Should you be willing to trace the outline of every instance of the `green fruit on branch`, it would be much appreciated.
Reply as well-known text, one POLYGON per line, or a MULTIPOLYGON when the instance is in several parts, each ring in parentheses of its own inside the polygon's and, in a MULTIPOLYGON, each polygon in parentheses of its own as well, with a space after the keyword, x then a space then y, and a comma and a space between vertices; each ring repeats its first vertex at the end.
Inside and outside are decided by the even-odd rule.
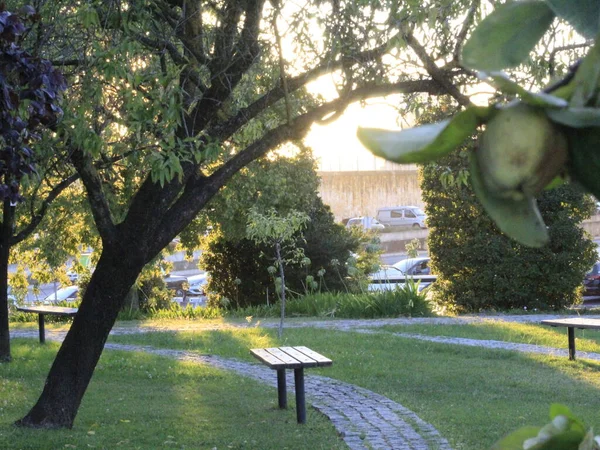
POLYGON ((550 183, 566 164, 568 153, 567 139, 561 127, 550 121, 542 109, 522 103, 516 103, 499 110, 487 124, 476 154, 477 162, 482 174, 484 183, 490 194, 500 197, 512 198, 516 200, 529 196, 535 196, 550 183))

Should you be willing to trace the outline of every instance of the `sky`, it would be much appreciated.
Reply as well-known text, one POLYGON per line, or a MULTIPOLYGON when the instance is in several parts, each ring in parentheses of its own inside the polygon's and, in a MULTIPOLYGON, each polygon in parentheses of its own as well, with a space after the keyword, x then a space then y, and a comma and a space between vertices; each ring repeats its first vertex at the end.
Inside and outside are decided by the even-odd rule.
POLYGON ((312 147, 315 157, 319 162, 319 170, 331 171, 346 170, 374 170, 380 168, 385 164, 385 160, 371 154, 360 142, 356 136, 358 126, 391 129, 402 129, 399 125, 400 118, 398 112, 384 99, 377 99, 363 107, 359 104, 352 104, 340 118, 328 125, 313 125, 305 140, 306 145, 312 147))

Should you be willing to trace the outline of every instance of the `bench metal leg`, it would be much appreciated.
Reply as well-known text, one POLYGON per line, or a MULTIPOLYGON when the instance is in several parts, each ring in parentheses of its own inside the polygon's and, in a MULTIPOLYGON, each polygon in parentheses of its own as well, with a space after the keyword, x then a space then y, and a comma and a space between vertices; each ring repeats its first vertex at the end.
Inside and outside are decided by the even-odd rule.
POLYGON ((575 346, 574 327, 568 327, 568 336, 569 356, 569 360, 576 360, 575 353, 576 355, 575 346))
POLYGON ((44 314, 38 314, 39 334, 39 340, 41 344, 45 343, 45 331, 44 314))
POLYGON ((296 402, 297 421, 300 425, 306 423, 305 391, 304 382, 304 372, 303 368, 294 369, 295 384, 296 402))
POLYGON ((287 397, 286 378, 285 369, 278 369, 277 372, 278 399, 279 409, 287 409, 287 397))

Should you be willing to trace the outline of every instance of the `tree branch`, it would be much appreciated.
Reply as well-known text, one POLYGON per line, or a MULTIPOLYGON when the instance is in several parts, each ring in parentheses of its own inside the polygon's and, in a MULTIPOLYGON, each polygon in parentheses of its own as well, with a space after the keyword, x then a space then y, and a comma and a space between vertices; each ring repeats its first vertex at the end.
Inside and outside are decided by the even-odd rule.
POLYGON ((224 71, 230 65, 235 49, 234 45, 237 34, 238 24, 244 11, 240 2, 234 1, 227 1, 222 11, 221 24, 216 33, 213 55, 209 68, 210 72, 214 76, 224 71))
MULTIPOLYGON (((216 111, 220 108, 222 104, 231 94, 240 81, 243 75, 251 66, 260 53, 260 47, 258 41, 262 11, 265 0, 248 0, 246 4, 244 25, 237 43, 233 47, 233 53, 229 48, 229 42, 237 33, 237 23, 233 30, 231 22, 226 22, 221 30, 223 34, 221 39, 215 45, 215 51, 210 69, 212 75, 210 88, 204 94, 190 115, 187 128, 195 135, 205 126, 216 111)), ((231 17, 239 17, 234 5, 231 17)), ((238 4, 235 0, 231 3, 238 4)))
POLYGON ((80 178, 79 174, 75 173, 60 182, 60 183, 53 187, 44 200, 36 213, 33 213, 33 207, 32 210, 32 219, 22 230, 11 238, 10 242, 10 246, 15 245, 27 238, 35 229, 40 223, 45 216, 50 205, 64 190, 80 178))
POLYGON ((461 29, 457 36, 453 54, 453 63, 459 64, 460 57, 460 53, 462 49, 463 44, 466 38, 468 31, 474 20, 475 15, 480 5, 480 0, 473 0, 472 4, 467 13, 467 15, 464 21, 461 29))
POLYGON ((554 63, 557 52, 572 50, 580 48, 590 47, 594 42, 585 42, 585 43, 569 45, 554 48, 550 54, 548 59, 549 73, 550 77, 554 75, 554 63))
POLYGON ((116 244, 117 240, 116 227, 113 220, 109 204, 104 194, 102 187, 102 181, 89 156, 80 148, 76 148, 71 153, 70 158, 81 178, 86 188, 91 209, 98 231, 105 245, 110 246, 116 244))
MULTIPOLYGON (((62 180, 62 181, 50 189, 46 197, 42 202, 36 213, 32 205, 31 209, 31 221, 18 233, 12 238, 10 245, 14 245, 26 239, 35 229, 44 218, 50 205, 62 192, 76 181, 80 179, 80 174, 76 172, 62 180)), ((94 165, 96 169, 101 170, 109 167, 119 161, 124 159, 134 153, 135 153, 135 149, 122 155, 115 156, 101 162, 99 161, 95 162, 94 165)))
MULTIPOLYGON (((300 75, 287 80, 287 92, 291 93, 303 87, 323 75, 339 69, 343 68, 349 64, 360 64, 372 61, 377 59, 384 55, 389 49, 389 42, 397 37, 395 36, 387 42, 378 47, 352 55, 347 55, 336 61, 326 61, 314 68, 300 75)), ((208 134, 220 136, 227 136, 231 134, 229 130, 237 128, 257 116, 263 111, 285 97, 286 91, 279 82, 275 87, 247 107, 239 110, 237 114, 226 121, 219 124, 208 134)), ((459 72, 452 72, 452 76, 457 75, 459 72)), ((405 83, 413 83, 413 81, 409 81, 405 83)), ((420 83, 423 81, 417 81, 414 83, 420 83)))
MULTIPOLYGON (((260 139, 238 153, 208 177, 196 176, 190 177, 186 183, 183 193, 173 204, 163 218, 152 241, 155 250, 162 248, 189 223, 206 204, 232 176, 251 162, 264 155, 269 151, 288 141, 303 138, 313 124, 322 118, 336 111, 343 111, 349 104, 363 99, 379 97, 393 94, 421 92, 437 95, 447 92, 437 82, 428 80, 426 81, 413 81, 375 86, 365 86, 351 91, 347 96, 329 102, 293 119, 290 124, 283 124, 269 131, 260 139)), ((219 139, 225 139, 229 137, 224 135, 219 139)))
MULTIPOLYGON (((238 114, 227 121, 215 126, 206 133, 221 140, 227 139, 242 126, 247 123, 285 95, 284 90, 278 86, 255 102, 247 107, 239 111, 238 114)), ((447 92, 440 84, 432 80, 412 80, 383 85, 370 85, 364 86, 353 91, 349 95, 350 99, 355 98, 358 92, 363 93, 364 98, 371 98, 381 96, 391 95, 395 93, 403 93, 422 92, 437 95, 447 92), (370 95, 371 92, 376 95, 370 95)), ((288 83, 288 87, 293 86, 296 90, 304 84, 300 78, 294 78, 288 83)))
POLYGON ((456 87, 447 77, 446 73, 438 67, 428 54, 423 46, 417 41, 412 33, 408 28, 406 24, 402 24, 401 29, 404 39, 423 64, 426 70, 434 80, 440 84, 446 91, 450 95, 460 104, 463 106, 467 106, 471 104, 470 99, 459 91, 456 87))
POLYGON ((187 59, 182 55, 179 52, 174 44, 166 40, 152 39, 146 36, 142 35, 138 33, 132 33, 132 36, 141 43, 146 46, 162 52, 166 50, 168 52, 175 64, 182 66, 188 63, 187 59))

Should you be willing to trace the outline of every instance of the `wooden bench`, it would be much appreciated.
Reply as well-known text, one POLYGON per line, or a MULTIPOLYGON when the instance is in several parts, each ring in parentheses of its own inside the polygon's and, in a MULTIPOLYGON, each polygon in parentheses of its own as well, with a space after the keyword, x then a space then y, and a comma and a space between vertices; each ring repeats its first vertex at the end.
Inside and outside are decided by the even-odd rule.
POLYGON ((332 360, 306 347, 300 346, 298 347, 284 347, 274 348, 252 349, 250 351, 252 355, 271 368, 277 371, 277 379, 279 408, 283 409, 287 408, 287 394, 285 369, 294 369, 297 422, 301 424, 306 423, 305 391, 304 384, 304 368, 331 366, 332 360))
POLYGON ((554 327, 567 327, 568 331, 569 360, 575 360, 575 341, 574 330, 575 328, 584 329, 600 329, 600 320, 596 319, 572 318, 568 318, 564 319, 559 319, 545 320, 541 321, 542 324, 554 327))
POLYGON ((76 308, 53 306, 17 306, 17 310, 19 311, 38 314, 39 336, 40 343, 45 343, 45 328, 44 315, 73 316, 77 313, 78 309, 76 308))

